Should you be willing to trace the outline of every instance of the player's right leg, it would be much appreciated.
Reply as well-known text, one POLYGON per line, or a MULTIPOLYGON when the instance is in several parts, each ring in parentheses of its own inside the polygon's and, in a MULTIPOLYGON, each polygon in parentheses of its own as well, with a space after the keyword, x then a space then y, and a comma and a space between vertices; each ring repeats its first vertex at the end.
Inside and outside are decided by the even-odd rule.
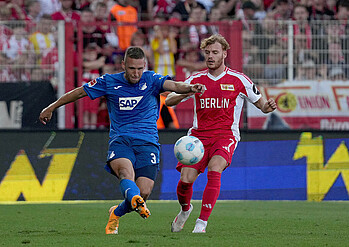
POLYGON ((197 170, 192 168, 184 167, 181 170, 181 177, 178 183, 177 188, 177 195, 180 206, 181 204, 181 209, 178 215, 176 216, 171 225, 171 231, 174 232, 178 232, 182 230, 184 226, 185 223, 189 217, 190 214, 193 209, 193 205, 190 202, 192 197, 193 191, 193 184, 199 174, 197 170))
POLYGON ((185 211, 182 210, 182 208, 177 216, 176 216, 171 225, 171 232, 179 232, 183 229, 184 225, 189 217, 193 209, 193 205, 191 203, 190 206, 189 210, 185 211))

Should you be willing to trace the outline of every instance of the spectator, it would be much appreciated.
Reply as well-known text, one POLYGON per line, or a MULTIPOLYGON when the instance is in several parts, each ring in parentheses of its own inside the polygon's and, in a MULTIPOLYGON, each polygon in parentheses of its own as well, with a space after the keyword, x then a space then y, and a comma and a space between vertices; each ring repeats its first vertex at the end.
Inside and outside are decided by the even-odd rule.
POLYGON ((27 4, 27 13, 26 20, 32 21, 36 23, 37 22, 39 21, 41 16, 40 17, 41 7, 40 2, 37 0, 29 0, 27 4))
POLYGON ((79 20, 80 20, 80 16, 78 12, 74 11, 72 7, 73 5, 73 0, 60 0, 61 4, 61 10, 60 10, 56 12, 51 15, 53 21, 54 20, 63 20, 66 22, 71 22, 76 27, 79 20))
POLYGON ((24 22, 19 22, 14 23, 12 28, 13 32, 8 41, 4 43, 2 48, 4 55, 7 59, 5 60, 7 64, 14 64, 17 66, 13 68, 7 68, 6 71, 8 72, 3 72, 8 74, 8 78, 12 81, 28 81, 30 78, 30 73, 29 69, 27 65, 34 63, 32 55, 30 52, 31 49, 30 44, 27 38, 27 33, 24 22))
POLYGON ((348 20, 349 20, 349 1, 345 0, 340 0, 338 3, 338 10, 335 17, 338 20, 344 23, 348 20))
POLYGON ((267 63, 268 51, 270 47, 271 46, 276 44, 276 23, 273 19, 273 14, 271 13, 267 13, 266 18, 263 20, 261 25, 256 25, 252 39, 252 44, 256 46, 260 52, 260 56, 259 60, 263 63, 261 64, 265 64, 267 63))
POLYGON ((155 16, 162 15, 169 17, 173 11, 176 5, 177 0, 158 0, 154 1, 148 1, 148 7, 147 5, 150 20, 153 20, 155 16))
POLYGON ((99 47, 97 48, 101 53, 103 47, 107 42, 106 38, 103 31, 99 29, 95 23, 95 18, 93 12, 88 8, 86 8, 82 10, 80 18, 81 23, 82 27, 83 37, 83 46, 84 50, 90 43, 94 43, 99 47))
POLYGON ((328 65, 327 72, 328 78, 332 80, 339 80, 346 79, 345 70, 345 66, 346 66, 343 52, 340 41, 330 41, 330 42, 328 46, 328 56, 327 67, 328 65))
MULTIPOLYGON (((24 9, 24 1, 22 0, 11 0, 7 5, 7 7, 11 9, 11 19, 18 20, 26 20, 27 14, 26 16, 26 12, 24 9)), ((9 18, 8 20, 10 20, 9 18)))
MULTIPOLYGON (((100 75, 100 71, 105 65, 105 57, 101 56, 98 60, 98 46, 94 43, 89 43, 83 53, 83 70, 84 68, 83 77, 83 84, 87 83, 92 80, 96 79, 100 75)), ((95 129, 97 126, 97 116, 99 105, 99 99, 95 100, 92 100, 88 98, 84 98, 82 102, 83 102, 83 120, 85 129, 95 129)))
POLYGON ((189 47, 185 50, 184 51, 183 58, 178 59, 176 63, 176 80, 183 80, 183 81, 191 75, 197 72, 206 68, 206 65, 202 58, 200 51, 196 46, 192 47, 189 47))
POLYGON ((264 77, 263 72, 263 68, 261 65, 259 54, 260 51, 256 45, 253 45, 252 40, 253 36, 250 31, 246 30, 242 30, 243 59, 243 73, 249 76, 253 75, 253 77, 257 78, 256 81, 258 78, 262 78, 264 77))
POLYGON ((6 43, 9 38, 12 34, 12 30, 11 28, 6 21, 10 19, 11 15, 11 11, 9 7, 5 5, 2 7, 0 7, 0 47, 2 52, 2 47, 4 43, 6 43))
POLYGON ((274 20, 287 20, 291 19, 292 11, 292 4, 291 6, 288 0, 275 0, 275 6, 274 10, 271 11, 274 20))
POLYGON ((50 50, 56 47, 56 42, 54 36, 52 32, 52 19, 50 15, 43 15, 38 25, 37 26, 37 31, 36 31, 29 36, 29 40, 33 46, 33 47, 38 59, 38 62, 40 65, 43 54, 47 54, 50 50))
POLYGON ((348 67, 349 61, 349 39, 348 41, 349 33, 349 22, 348 24, 349 16, 349 1, 345 0, 340 0, 338 4, 338 10, 336 15, 336 19, 340 22, 339 23, 338 27, 340 31, 339 33, 339 37, 341 41, 342 45, 342 49, 344 54, 346 67, 346 77, 349 78, 349 65, 348 67))
POLYGON ((29 36, 29 40, 34 50, 35 56, 35 63, 39 65, 42 72, 42 77, 46 79, 52 79, 55 75, 56 70, 58 67, 58 51, 56 47, 55 33, 53 33, 53 22, 50 15, 44 14, 36 27, 36 31, 29 36))
POLYGON ((304 52, 309 51, 312 47, 312 39, 313 41, 312 33, 312 29, 310 25, 308 20, 309 16, 306 6, 302 5, 296 5, 294 9, 293 18, 295 21, 295 23, 293 27, 294 31, 295 48, 296 54, 296 58, 298 58, 298 62, 303 62, 304 60, 304 52))
POLYGON ((318 73, 317 71, 316 64, 314 60, 310 58, 306 58, 297 68, 296 73, 296 80, 304 81, 305 80, 316 80, 323 79, 318 73))
POLYGON ((326 4, 326 0, 313 0, 313 4, 309 7, 308 8, 310 19, 311 20, 332 20, 334 17, 334 12, 327 8, 326 4))
POLYGON ((91 8, 90 8, 95 17, 95 22, 97 22, 97 25, 98 29, 102 31, 108 43, 110 43, 114 48, 118 47, 118 38, 116 34, 116 32, 113 27, 112 27, 107 23, 108 21, 108 16, 107 5, 103 2, 98 2, 95 6, 95 10, 93 12, 91 8))
POLYGON ((47 15, 51 15, 56 12, 59 12, 61 10, 62 6, 60 0, 39 0, 39 1, 41 5, 41 9, 40 16, 47 14, 47 15))
POLYGON ((185 49, 187 45, 191 46, 193 45, 197 47, 197 49, 199 49, 199 45, 202 39, 206 38, 209 35, 207 27, 204 25, 200 25, 196 23, 204 22, 206 17, 206 10, 201 8, 200 6, 198 6, 191 8, 191 9, 188 21, 188 22, 193 24, 189 26, 185 26, 181 28, 180 43, 180 45, 181 49, 185 49))
POLYGON ((256 19, 260 21, 264 19, 266 16, 266 12, 264 8, 263 0, 251 0, 251 2, 253 2, 256 7, 256 11, 254 15, 254 19, 256 19))
POLYGON ((236 20, 241 20, 241 21, 243 25, 243 29, 246 30, 253 32, 254 32, 254 22, 250 22, 256 20, 254 17, 255 14, 257 9, 255 5, 252 1, 247 1, 243 3, 242 6, 241 10, 238 11, 236 16, 236 20))
POLYGON ((28 54, 27 53, 30 47, 30 44, 27 38, 27 32, 23 23, 15 23, 12 28, 13 34, 12 34, 7 42, 3 44, 3 49, 2 49, 7 58, 10 59, 11 64, 12 63, 19 63, 23 64, 24 56, 28 54))
POLYGON ((273 45, 269 48, 268 53, 268 58, 267 63, 264 68, 264 77, 266 80, 272 84, 275 84, 280 82, 285 79, 286 79, 286 73, 285 56, 284 51, 281 46, 273 45))
POLYGON ((288 44, 287 34, 288 36, 287 29, 288 31, 286 20, 290 20, 291 18, 292 10, 292 6, 289 2, 288 0, 276 0, 275 3, 275 7, 270 13, 272 16, 272 20, 277 21, 275 24, 275 33, 277 37, 276 40, 277 44, 282 47, 286 48, 288 44))
POLYGON ((239 0, 216 0, 215 3, 214 7, 216 7, 220 9, 222 16, 221 20, 228 20, 233 19, 234 16, 237 11, 236 8, 236 6, 241 5, 239 0))
POLYGON ((208 22, 214 23, 214 25, 209 25, 207 26, 208 32, 211 35, 215 34, 219 34, 219 25, 216 25, 216 23, 220 22, 222 19, 222 15, 221 10, 217 7, 212 7, 208 15, 208 22))
POLYGON ((183 21, 187 21, 189 18, 189 14, 192 10, 194 8, 198 6, 202 9, 205 9, 205 6, 199 2, 195 0, 183 0, 185 1, 180 1, 178 2, 173 10, 172 14, 177 15, 175 16, 180 16, 180 19, 183 21))
POLYGON ((97 7, 98 3, 104 3, 107 7, 107 13, 109 14, 112 8, 115 4, 115 1, 111 0, 95 0, 91 2, 90 7, 91 10, 94 11, 96 10, 96 5, 97 7))
POLYGON ((91 5, 92 0, 76 0, 74 1, 75 7, 75 9, 79 11, 84 10, 82 9, 90 8, 90 3, 91 5))
POLYGON ((175 75, 175 58, 174 56, 177 51, 176 33, 172 32, 172 29, 165 25, 156 25, 154 28, 154 37, 151 41, 151 47, 154 54, 154 71, 157 73, 174 77, 175 75))
POLYGON ((141 47, 144 52, 146 57, 145 62, 146 60, 146 65, 144 70, 149 70, 149 68, 152 68, 154 63, 154 59, 152 49, 149 44, 148 41, 148 40, 142 30, 140 29, 132 35, 131 42, 131 46, 134 46, 141 47))
MULTIPOLYGON (((138 21, 138 17, 137 10, 133 6, 129 5, 129 1, 125 0, 118 0, 118 3, 113 6, 111 10, 111 16, 110 14, 111 19, 116 21, 120 24, 125 23, 135 23, 138 21)), ((137 31, 137 27, 135 25, 129 24, 131 25, 120 25, 117 28, 117 35, 119 39, 119 48, 124 51, 125 50, 130 46, 132 34, 137 31)))
POLYGON ((325 3, 326 7, 335 14, 337 13, 337 2, 340 2, 336 0, 326 0, 325 3))

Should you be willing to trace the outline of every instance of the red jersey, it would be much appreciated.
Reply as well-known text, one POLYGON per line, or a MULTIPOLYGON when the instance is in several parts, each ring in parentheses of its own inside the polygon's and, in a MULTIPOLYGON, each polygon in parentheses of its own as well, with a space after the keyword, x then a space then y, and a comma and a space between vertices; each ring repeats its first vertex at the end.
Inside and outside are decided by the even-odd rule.
POLYGON ((261 95, 254 84, 247 76, 242 73, 238 72, 226 67, 223 73, 216 77, 212 76, 207 70, 197 73, 189 77, 185 82, 192 84, 202 83, 206 88, 206 89, 202 96, 198 93, 194 95, 194 116, 193 127, 189 130, 189 134, 201 138, 220 135, 228 138, 233 135, 238 142, 240 140, 239 123, 245 97, 247 99, 252 103, 254 103, 260 99, 261 95))

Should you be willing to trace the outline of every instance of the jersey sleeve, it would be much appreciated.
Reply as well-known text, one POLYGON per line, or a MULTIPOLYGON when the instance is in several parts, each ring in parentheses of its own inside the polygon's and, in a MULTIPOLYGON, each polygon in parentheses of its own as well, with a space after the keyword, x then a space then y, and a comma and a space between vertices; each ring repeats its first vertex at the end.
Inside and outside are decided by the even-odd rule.
POLYGON ((168 76, 164 76, 160 74, 154 72, 150 72, 146 74, 148 74, 148 78, 152 80, 154 86, 154 90, 157 94, 165 91, 163 87, 165 81, 171 79, 171 77, 167 75, 168 76))
POLYGON ((107 82, 108 74, 106 74, 91 81, 83 86, 84 89, 87 94, 92 100, 102 96, 106 95, 106 86, 107 82))
POLYGON ((246 76, 241 76, 240 79, 244 86, 246 91, 247 95, 243 94, 251 103, 255 103, 256 102, 261 98, 261 94, 253 82, 246 76))

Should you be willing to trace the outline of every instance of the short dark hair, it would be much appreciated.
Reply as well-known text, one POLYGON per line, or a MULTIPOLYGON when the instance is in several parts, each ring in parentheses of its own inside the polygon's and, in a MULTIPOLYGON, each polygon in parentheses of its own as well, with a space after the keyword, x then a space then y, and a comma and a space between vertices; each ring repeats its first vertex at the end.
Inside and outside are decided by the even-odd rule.
POLYGON ((130 46, 129 49, 128 47, 125 53, 124 60, 125 62, 127 57, 128 59, 128 57, 134 59, 141 59, 145 58, 145 55, 143 50, 142 49, 142 48, 134 46, 130 46))

